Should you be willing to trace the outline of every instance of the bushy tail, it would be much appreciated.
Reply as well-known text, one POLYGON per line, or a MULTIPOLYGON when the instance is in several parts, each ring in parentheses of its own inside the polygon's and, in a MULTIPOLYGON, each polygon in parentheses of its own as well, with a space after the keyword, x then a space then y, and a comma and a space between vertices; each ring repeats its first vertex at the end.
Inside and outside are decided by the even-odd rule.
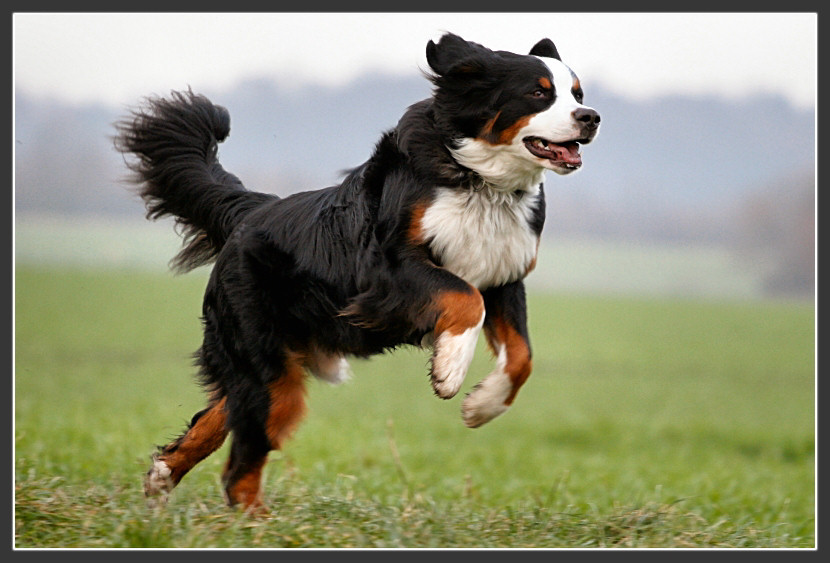
POLYGON ((218 144, 228 136, 230 129, 230 118, 226 108, 215 105, 203 96, 188 92, 172 92, 170 99, 149 98, 145 107, 135 110, 129 118, 116 124, 118 134, 115 139, 116 148, 123 153, 133 153, 137 159, 126 165, 136 173, 135 180, 140 186, 138 192, 145 201, 148 220, 170 215, 174 217, 184 239, 183 247, 170 266, 181 273, 213 261, 236 225, 249 210, 277 196, 247 191, 238 178, 224 170, 217 160, 218 144))

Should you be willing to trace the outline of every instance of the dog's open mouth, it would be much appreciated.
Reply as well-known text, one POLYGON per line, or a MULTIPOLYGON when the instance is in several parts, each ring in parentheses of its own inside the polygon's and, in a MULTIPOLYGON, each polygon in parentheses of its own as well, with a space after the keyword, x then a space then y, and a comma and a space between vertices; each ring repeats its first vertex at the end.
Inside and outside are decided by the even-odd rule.
POLYGON ((580 146, 578 142, 574 141, 570 141, 562 143, 554 143, 543 138, 539 137, 525 137, 523 141, 529 152, 535 156, 549 160, 553 164, 562 165, 567 168, 579 168, 582 164, 582 160, 579 151, 580 146))

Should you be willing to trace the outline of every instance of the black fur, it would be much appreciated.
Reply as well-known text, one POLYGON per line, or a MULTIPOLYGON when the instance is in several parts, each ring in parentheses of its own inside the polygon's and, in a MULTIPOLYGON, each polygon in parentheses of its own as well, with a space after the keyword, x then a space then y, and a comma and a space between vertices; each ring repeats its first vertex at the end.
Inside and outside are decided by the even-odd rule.
MULTIPOLYGON (((117 149, 135 156, 131 164, 150 218, 172 216, 182 226, 185 244, 172 266, 182 272, 215 260, 203 301, 204 341, 196 355, 201 377, 214 400, 226 399, 227 427, 235 435, 228 472, 244 473, 245 467, 272 448, 265 428, 270 407, 269 386, 283 376, 294 354, 365 357, 406 344, 417 345, 434 330, 442 310, 435 305, 438 294, 474 295, 478 290, 442 267, 426 242, 412 239, 418 212, 433 202, 438 186, 462 190, 480 189, 481 180, 474 171, 457 164, 450 151, 464 137, 476 137, 487 122, 500 115, 487 133, 494 135, 523 116, 543 110, 555 101, 555 91, 542 100, 524 95, 548 71, 537 58, 499 51, 495 52, 447 33, 438 43, 428 42, 427 59, 433 71, 434 97, 412 105, 394 128, 382 135, 368 161, 348 173, 339 185, 282 198, 247 190, 237 177, 225 171, 216 159, 217 145, 229 135, 229 112, 191 91, 172 94, 169 99, 154 98, 118 126, 117 149)), ((487 315, 484 327, 490 339, 499 330, 511 330, 528 343, 524 288, 520 279, 500 287, 480 288, 487 315)), ((529 226, 538 237, 544 221, 544 199, 541 195, 529 226)), ((532 53, 558 59, 558 51, 548 39, 535 45, 532 53)))
MULTIPOLYGON (((503 51, 492 51, 476 43, 468 42, 453 34, 445 34, 436 45, 431 40, 427 47, 427 61, 436 72, 431 78, 436 87, 434 98, 435 122, 445 138, 452 142, 464 137, 476 137, 485 123, 498 114, 497 131, 513 125, 518 118, 541 111, 549 107, 555 100, 555 91, 545 99, 537 100, 527 99, 525 94, 534 88, 540 76, 548 75, 548 71, 542 62, 534 58, 503 51)), ((530 54, 548 56, 558 53, 550 40, 543 40, 535 45, 530 54)))

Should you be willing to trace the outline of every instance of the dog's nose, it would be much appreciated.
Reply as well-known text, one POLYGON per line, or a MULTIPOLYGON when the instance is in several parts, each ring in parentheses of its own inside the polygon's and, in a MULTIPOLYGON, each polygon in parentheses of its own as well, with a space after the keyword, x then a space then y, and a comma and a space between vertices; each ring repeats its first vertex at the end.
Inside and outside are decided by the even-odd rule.
POLYGON ((594 129, 598 127, 600 122, 600 115, 593 108, 581 107, 573 111, 572 114, 575 120, 581 123, 586 127, 590 129, 594 129))

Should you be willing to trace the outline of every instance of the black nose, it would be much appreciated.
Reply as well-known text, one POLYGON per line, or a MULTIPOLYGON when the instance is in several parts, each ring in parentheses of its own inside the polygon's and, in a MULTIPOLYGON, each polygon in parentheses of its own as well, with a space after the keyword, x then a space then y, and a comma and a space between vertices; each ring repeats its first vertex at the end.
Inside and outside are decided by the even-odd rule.
POLYGON ((600 122, 600 115, 593 109, 584 107, 580 107, 572 112, 574 119, 582 124, 589 129, 593 129, 597 128, 600 122))

